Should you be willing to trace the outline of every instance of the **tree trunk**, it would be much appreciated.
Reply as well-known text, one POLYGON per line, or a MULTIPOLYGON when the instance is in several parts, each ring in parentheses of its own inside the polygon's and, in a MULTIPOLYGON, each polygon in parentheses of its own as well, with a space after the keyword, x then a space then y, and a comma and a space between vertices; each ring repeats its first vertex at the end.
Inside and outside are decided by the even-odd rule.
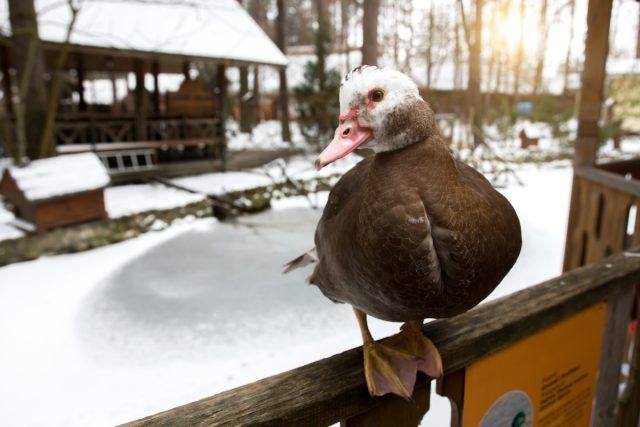
POLYGON ((482 132, 482 114, 481 83, 481 74, 482 18, 483 0, 475 0, 475 19, 473 37, 473 41, 469 50, 469 72, 468 89, 470 100, 472 121, 473 149, 484 143, 482 132))
POLYGON ((364 0, 363 7, 363 34, 362 57, 362 65, 377 65, 378 53, 378 44, 377 40, 378 34, 378 24, 379 0, 364 0))
MULTIPOLYGON (((570 14, 570 30, 569 43, 567 49, 564 66, 563 79, 563 93, 566 94, 568 93, 568 75, 569 77, 571 59, 572 45, 574 34, 574 28, 575 6, 575 0, 569 0, 570 14)), ((640 39, 640 25, 639 27, 639 41, 640 39)), ((640 43, 637 45, 640 46, 640 43)))
POLYGON ((513 97, 512 102, 515 106, 519 100, 520 88, 520 81, 523 58, 523 52, 524 30, 525 0, 520 0, 520 14, 519 12, 520 26, 521 30, 517 47, 516 56, 514 64, 514 80, 513 97))
POLYGON ((430 89, 431 85, 432 71, 433 65, 432 48, 434 37, 434 4, 432 0, 429 7, 428 18, 428 31, 426 51, 426 67, 427 71, 426 80, 426 88, 430 89))
POLYGON ((21 118, 16 117, 17 151, 13 154, 20 163, 25 156, 31 159, 36 159, 39 155, 39 146, 44 128, 46 113, 47 92, 44 79, 45 67, 38 31, 37 19, 33 0, 8 0, 13 46, 13 63, 16 69, 16 80, 20 89, 19 94, 19 105, 16 109, 16 115, 21 115, 21 118))
POLYGON ((325 79, 326 67, 326 58, 329 53, 330 35, 329 28, 327 0, 315 0, 318 23, 318 28, 316 36, 317 72, 320 92, 324 92, 326 77, 325 79))
POLYGON ((461 57, 460 34, 460 22, 456 17, 454 24, 454 39, 455 37, 454 46, 454 78, 453 85, 454 89, 459 89, 461 86, 461 57))
MULTIPOLYGON (((291 142, 289 119, 289 112, 288 89, 286 72, 286 68, 279 68, 279 75, 280 83, 279 100, 282 134, 283 141, 291 142)), ((277 5, 278 13, 276 29, 276 43, 282 52, 286 54, 286 0, 277 0, 277 5)))
POLYGON ((546 17, 547 13, 547 6, 548 0, 543 0, 540 11, 540 18, 539 18, 541 37, 538 53, 534 83, 533 93, 537 94, 542 87, 543 73, 548 31, 547 26, 547 21, 546 17))
POLYGON ((344 49, 345 59, 346 68, 345 73, 351 72, 350 58, 349 35, 349 18, 350 0, 340 0, 341 10, 341 28, 342 48, 344 49))

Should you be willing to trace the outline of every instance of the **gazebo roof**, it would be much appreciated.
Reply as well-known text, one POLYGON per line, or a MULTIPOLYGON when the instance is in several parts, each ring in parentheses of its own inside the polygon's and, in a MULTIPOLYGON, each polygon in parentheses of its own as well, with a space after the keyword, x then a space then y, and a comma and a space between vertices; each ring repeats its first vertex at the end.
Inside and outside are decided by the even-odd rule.
MULTIPOLYGON (((281 66, 286 66, 287 58, 262 30, 236 0, 188 0, 170 1, 166 0, 134 1, 127 2, 114 0, 77 0, 80 9, 71 39, 72 52, 85 54, 96 57, 131 58, 153 59, 163 63, 179 63, 174 60, 203 60, 230 64, 239 63, 248 63, 281 66)), ((64 40, 71 13, 65 1, 53 0, 36 0, 40 37, 44 43, 46 54, 57 49, 64 40)), ((0 27, 4 35, 11 35, 7 0, 1 0, 0 5, 0 27)), ((94 59, 86 66, 97 70, 102 68, 94 59)))

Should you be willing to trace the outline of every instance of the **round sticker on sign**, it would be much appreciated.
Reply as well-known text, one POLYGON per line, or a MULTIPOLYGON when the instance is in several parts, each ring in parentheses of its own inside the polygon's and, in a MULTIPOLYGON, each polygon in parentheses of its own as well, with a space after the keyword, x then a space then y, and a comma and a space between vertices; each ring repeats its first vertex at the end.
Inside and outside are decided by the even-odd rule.
POLYGON ((494 427, 498 426, 513 427, 528 427, 533 426, 533 412, 531 398, 524 392, 519 390, 515 390, 506 393, 493 403, 480 422, 479 427, 494 427))

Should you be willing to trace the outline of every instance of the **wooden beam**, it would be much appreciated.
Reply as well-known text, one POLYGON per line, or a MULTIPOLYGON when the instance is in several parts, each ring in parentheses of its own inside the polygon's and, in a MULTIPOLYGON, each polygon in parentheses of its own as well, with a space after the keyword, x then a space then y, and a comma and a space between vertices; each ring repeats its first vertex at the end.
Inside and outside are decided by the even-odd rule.
POLYGON ((144 61, 140 60, 135 60, 134 65, 136 85, 134 93, 135 95, 135 111, 136 133, 136 139, 140 141, 147 140, 146 119, 148 107, 148 99, 145 87, 144 86, 144 82, 146 71, 146 65, 144 61))
MULTIPOLYGON (((133 426, 207 425, 218 426, 329 425, 365 412, 395 400, 393 396, 370 398, 363 376, 362 351, 359 347, 287 372, 283 373, 127 424, 133 426)), ((428 323, 424 330, 438 348, 443 358, 446 376, 484 357, 515 343, 633 286, 640 281, 640 249, 636 249, 634 255, 618 254, 590 267, 580 268, 541 284, 479 306, 464 314, 448 319, 428 323)), ((418 376, 417 388, 423 387, 424 377, 418 376)))
POLYGON ((600 118, 603 101, 606 62, 609 48, 609 33, 612 4, 612 0, 589 0, 587 19, 587 32, 585 44, 585 57, 582 75, 581 87, 578 99, 577 115, 578 123, 574 162, 574 166, 587 166, 595 164, 598 146, 600 141, 598 122, 600 118))

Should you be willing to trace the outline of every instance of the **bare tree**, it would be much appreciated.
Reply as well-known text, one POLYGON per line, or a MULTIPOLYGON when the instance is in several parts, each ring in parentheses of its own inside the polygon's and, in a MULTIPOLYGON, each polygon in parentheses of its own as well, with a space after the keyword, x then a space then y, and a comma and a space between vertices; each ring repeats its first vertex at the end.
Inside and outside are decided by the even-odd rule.
MULTIPOLYGON (((55 127, 55 119, 57 115, 61 85, 64 72, 64 68, 67 62, 71 45, 71 37, 79 10, 74 4, 73 0, 67 0, 71 15, 71 19, 68 25, 64 43, 58 58, 54 72, 49 93, 45 124, 40 142, 39 157, 48 157, 56 154, 56 150, 54 137, 55 127)), ((114 95, 114 104, 116 99, 114 95)))
POLYGON ((537 94, 542 86, 544 63, 548 35, 547 14, 547 8, 548 0, 542 0, 539 19, 540 33, 540 38, 537 55, 537 60, 534 81, 533 93, 537 94))
POLYGON ((34 0, 8 0, 13 46, 12 50, 19 90, 17 103, 15 107, 16 121, 16 146, 13 154, 17 161, 21 162, 26 157, 33 159, 37 158, 39 154, 39 144, 43 133, 47 106, 47 93, 43 76, 45 71, 44 58, 42 52, 38 31, 37 17, 35 11, 34 0))
MULTIPOLYGON (((282 137, 283 141, 291 142, 291 139, 289 121, 289 113, 288 90, 286 71, 286 68, 280 68, 279 71, 280 86, 279 97, 279 101, 282 130, 282 137)), ((277 0, 277 7, 278 13, 276 29, 276 43, 283 53, 286 53, 286 0, 277 0)))
POLYGON ((363 5, 363 34, 362 57, 362 65, 377 65, 378 55, 378 26, 379 0, 364 0, 363 5))
MULTIPOLYGON (((563 93, 567 95, 568 89, 568 78, 570 70, 571 57, 573 40, 574 36, 574 29, 575 7, 575 0, 569 0, 570 14, 570 29, 569 42, 567 48, 565 59, 563 74, 563 93)), ((639 40, 640 38, 640 25, 639 27, 639 40)))
POLYGON ((469 113, 473 137, 473 149, 484 144, 484 140, 482 130, 482 120, 481 77, 481 61, 482 27, 483 0, 475 0, 475 21, 473 27, 473 34, 467 22, 464 7, 463 0, 458 0, 463 27, 469 53, 468 96, 470 109, 469 113))
POLYGON ((426 88, 429 89, 431 88, 431 83, 433 63, 433 55, 432 51, 434 43, 435 24, 434 11, 434 3, 435 2, 431 1, 429 6, 428 15, 428 26, 426 44, 426 88))
POLYGON ((514 76, 513 99, 513 104, 517 103, 519 99, 521 74, 523 59, 524 30, 525 4, 525 0, 520 0, 519 18, 520 24, 520 33, 518 43, 516 49, 516 56, 514 64, 514 76))

